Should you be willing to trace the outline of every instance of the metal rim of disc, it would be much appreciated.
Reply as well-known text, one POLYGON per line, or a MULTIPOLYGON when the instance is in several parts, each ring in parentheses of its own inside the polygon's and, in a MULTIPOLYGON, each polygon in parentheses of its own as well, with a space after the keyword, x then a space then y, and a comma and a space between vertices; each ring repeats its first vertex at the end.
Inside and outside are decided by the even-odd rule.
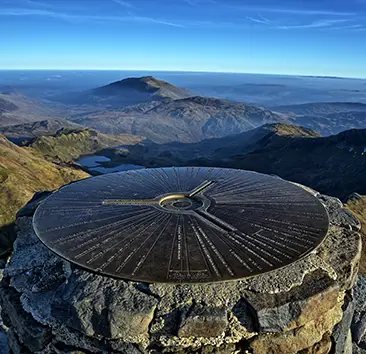
POLYGON ((102 275, 120 279, 152 283, 210 283, 244 279, 285 267, 305 257, 319 246, 326 236, 329 225, 328 213, 320 201, 304 189, 280 178, 243 170, 203 167, 166 168, 142 169, 104 175, 83 180, 63 187, 50 196, 37 208, 33 220, 34 230, 44 245, 61 257, 85 269, 102 275))

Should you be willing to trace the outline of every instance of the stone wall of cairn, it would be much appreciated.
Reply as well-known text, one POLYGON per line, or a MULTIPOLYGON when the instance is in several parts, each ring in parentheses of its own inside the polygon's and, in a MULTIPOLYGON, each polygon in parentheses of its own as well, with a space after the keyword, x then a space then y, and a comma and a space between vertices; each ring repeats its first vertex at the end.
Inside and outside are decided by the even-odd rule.
POLYGON ((138 283, 111 279, 86 272, 57 257, 38 240, 32 227, 32 216, 37 205, 42 199, 35 200, 20 212, 16 223, 18 231, 13 253, 4 271, 0 287, 0 300, 10 348, 15 354, 38 353, 126 353, 130 354, 151 353, 256 353, 260 354, 283 353, 352 353, 351 328, 355 307, 359 309, 358 321, 353 326, 353 332, 358 333, 361 344, 366 326, 366 315, 353 298, 353 288, 356 281, 361 249, 360 226, 357 220, 344 208, 339 200, 327 196, 317 195, 327 208, 330 216, 330 231, 324 243, 310 256, 286 268, 247 280, 207 285, 167 285, 138 283))

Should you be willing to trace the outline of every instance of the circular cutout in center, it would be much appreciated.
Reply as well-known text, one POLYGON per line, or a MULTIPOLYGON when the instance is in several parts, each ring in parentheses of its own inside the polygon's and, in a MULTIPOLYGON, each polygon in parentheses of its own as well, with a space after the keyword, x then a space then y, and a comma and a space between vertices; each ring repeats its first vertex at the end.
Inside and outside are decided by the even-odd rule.
POLYGON ((187 199, 182 199, 184 200, 180 200, 173 202, 173 206, 179 209, 180 208, 186 208, 192 205, 192 202, 191 201, 187 199))
POLYGON ((194 198, 189 198, 188 196, 182 195, 169 195, 171 196, 164 197, 160 202, 160 206, 166 210, 175 211, 194 210, 202 206, 203 204, 201 200, 194 198))

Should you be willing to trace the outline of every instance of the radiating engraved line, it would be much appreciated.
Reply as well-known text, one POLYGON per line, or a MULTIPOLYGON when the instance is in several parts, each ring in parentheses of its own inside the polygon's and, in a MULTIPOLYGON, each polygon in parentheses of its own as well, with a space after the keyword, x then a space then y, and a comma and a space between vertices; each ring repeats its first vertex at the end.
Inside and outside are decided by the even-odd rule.
POLYGON ((160 194, 163 194, 166 188, 166 186, 164 182, 159 179, 156 173, 153 172, 156 170, 148 170, 150 169, 146 170, 146 171, 151 178, 153 178, 158 187, 158 188, 156 189, 161 190, 160 194))
MULTIPOLYGON (((116 270, 118 272, 120 272, 125 266, 131 258, 132 257, 138 252, 153 235, 155 232, 161 225, 161 223, 168 219, 169 217, 168 215, 164 214, 163 218, 165 219, 161 220, 159 218, 159 223, 155 229, 150 234, 140 245, 140 246, 134 249, 128 256, 120 265, 116 270)), ((155 222, 150 225, 151 227, 154 223, 155 224, 157 223, 155 222)))
POLYGON ((230 219, 237 220, 240 224, 244 220, 249 222, 256 221, 260 223, 267 222, 273 226, 277 228, 286 227, 286 230, 291 230, 302 233, 306 232, 310 237, 318 237, 320 229, 315 227, 310 226, 305 224, 300 224, 292 222, 287 222, 283 220, 264 217, 263 218, 257 217, 251 214, 244 214, 240 215, 240 218, 232 213, 228 213, 228 212, 220 209, 216 211, 220 214, 222 214, 230 219), (279 223, 281 225, 275 225, 279 223))
MULTIPOLYGON (((125 221, 127 220, 123 220, 123 223, 121 223, 122 228, 117 227, 119 228, 114 229, 109 232, 101 234, 100 232, 97 232, 97 236, 94 237, 79 244, 70 250, 74 251, 87 245, 91 244, 96 241, 98 241, 105 240, 103 239, 107 236, 113 236, 108 238, 108 240, 112 240, 113 238, 118 236, 120 234, 132 228, 137 228, 137 229, 146 222, 148 222, 148 223, 156 218, 156 216, 157 212, 152 214, 147 217, 140 219, 138 224, 131 223, 131 220, 125 221), (123 225, 123 224, 127 224, 128 225, 123 225), (128 227, 123 227, 123 226, 127 226, 128 227)), ((83 232, 83 238, 88 237, 89 237, 95 233, 87 233, 83 232)), ((81 237, 77 239, 80 241, 81 237)), ((74 238, 72 241, 76 241, 74 238)), ((68 243, 70 242, 65 242, 68 243)))
POLYGON ((180 179, 177 171, 175 167, 172 168, 176 183, 176 186, 179 191, 183 191, 182 187, 180 183, 180 179))
MULTIPOLYGON (((182 223, 183 227, 183 237, 185 252, 186 268, 189 273, 190 270, 190 266, 188 254, 188 250, 187 233, 186 226, 187 220, 184 216, 183 219, 184 222, 182 223)), ((182 258, 181 268, 183 271, 183 256, 182 258)))
MULTIPOLYGON (((88 224, 93 222, 97 222, 109 220, 114 218, 118 217, 118 214, 115 215, 107 218, 103 218, 94 220, 88 222, 78 223, 69 224, 65 227, 66 226, 62 226, 56 227, 52 229, 46 229, 42 231, 44 232, 49 232, 61 229, 66 229, 71 227, 83 225, 88 224)), ((149 208, 145 208, 141 210, 138 211, 140 212, 151 211, 151 209, 149 208)), ((134 211, 137 212, 137 211, 138 210, 134 211)))
MULTIPOLYGON (((255 249, 261 253, 265 254, 265 255, 271 259, 273 259, 279 263, 279 264, 283 264, 283 260, 279 258, 272 253, 268 251, 266 251, 266 247, 273 251, 276 251, 269 245, 264 243, 264 242, 257 240, 253 237, 250 235, 246 233, 241 232, 239 233, 235 233, 235 236, 243 239, 255 249), (263 248, 259 248, 261 247, 257 245, 265 246, 263 248)), ((258 256, 263 262, 265 259, 265 263, 266 263, 271 266, 274 266, 270 261, 264 258, 257 254, 257 258, 258 256)))
POLYGON ((204 261, 206 265, 208 271, 212 274, 211 269, 212 268, 213 270, 216 274, 216 276, 221 277, 221 275, 215 265, 206 247, 201 238, 200 234, 199 234, 197 229, 194 224, 196 221, 191 219, 191 226, 193 230, 194 235, 195 235, 198 242, 199 248, 201 252, 204 261), (210 263, 211 267, 207 264, 210 263))
MULTIPOLYGON (((176 224, 174 236, 172 244, 171 252, 168 266, 167 273, 167 279, 169 276, 169 272, 171 269, 172 261, 174 256, 176 240, 177 240, 178 228, 178 226, 180 222, 181 216, 178 216, 176 222, 176 224)), ((179 245, 177 245, 177 259, 180 260, 180 254, 179 245)))
MULTIPOLYGON (((232 255, 238 260, 240 260, 240 263, 246 267, 249 272, 253 272, 253 268, 248 265, 234 250, 238 251, 238 247, 233 243, 231 243, 230 239, 224 237, 226 233, 224 233, 218 232, 217 234, 215 230, 211 230, 212 233, 225 244, 228 248, 228 252, 232 255)), ((243 252, 243 248, 241 247, 239 251, 242 252, 243 252)), ((249 261, 251 261, 251 259, 249 256, 249 261)))
MULTIPOLYGON (((198 215, 203 216, 203 218, 212 222, 218 226, 223 228, 227 230, 233 231, 233 235, 239 237, 239 233, 242 238, 244 236, 246 239, 245 241, 255 249, 261 251, 254 243, 248 240, 248 239, 252 239, 251 236, 241 232, 237 229, 231 225, 227 223, 221 219, 206 212, 200 211, 202 210, 198 210, 195 212, 197 216, 198 215)), ((280 264, 283 261, 279 259, 274 255, 264 250, 262 250, 263 253, 279 262, 280 264)), ((255 254, 257 257, 270 266, 274 265, 271 263, 266 259, 257 254, 255 254)))
POLYGON ((169 189, 169 184, 167 183, 167 179, 163 174, 158 171, 158 169, 154 169, 152 170, 156 177, 157 178, 159 179, 164 186, 164 190, 166 191, 168 186, 169 189))
POLYGON ((172 217, 171 215, 162 229, 158 236, 146 254, 141 257, 137 265, 134 270, 133 269, 132 275, 137 275, 135 274, 139 271, 143 264, 146 260, 149 255, 154 248, 160 238, 164 232, 168 225, 172 217))
POLYGON ((226 261, 223 256, 218 250, 211 239, 210 239, 204 231, 199 225, 199 223, 197 223, 198 227, 197 225, 199 231, 209 246, 210 246, 214 253, 224 266, 231 276, 234 276, 234 272, 233 271, 226 261))
MULTIPOLYGON (((249 255, 247 255, 247 251, 248 252, 253 256, 253 254, 255 258, 258 258, 258 256, 252 251, 250 247, 246 247, 242 242, 233 237, 234 232, 225 232, 223 235, 227 238, 232 242, 238 246, 240 251, 245 253, 249 262, 258 270, 263 270, 263 267, 249 255)), ((241 257, 237 258, 240 262, 240 258, 241 257)), ((236 255, 234 254, 233 254, 234 256, 236 255)), ((245 264, 245 262, 242 263, 245 264)))
POLYGON ((166 185, 165 189, 167 186, 171 191, 176 190, 175 185, 174 186, 170 180, 169 176, 166 172, 165 169, 161 168, 160 169, 156 169, 157 174, 159 174, 162 178, 163 180, 166 185))
POLYGON ((295 249, 286 244, 279 242, 275 239, 261 234, 262 231, 265 231, 263 230, 264 229, 260 230, 254 234, 257 238, 258 237, 264 241, 274 244, 276 246, 272 246, 274 247, 281 251, 284 250, 290 252, 291 252, 291 256, 286 254, 286 258, 294 258, 294 254, 298 254, 300 253, 298 249, 295 249))
MULTIPOLYGON (((106 249, 102 249, 102 251, 97 254, 90 259, 85 263, 90 264, 91 264, 110 251, 114 249, 120 244, 128 239, 128 235, 121 240, 114 244, 110 247, 106 249)), ((143 231, 142 231, 137 234, 139 235, 134 238, 134 239, 124 245, 124 248, 127 249, 129 245, 141 235, 143 231)), ((110 238, 102 241, 102 244, 104 244, 112 240, 114 238, 110 238)))
MULTIPOLYGON (((110 257, 109 257, 107 261, 100 266, 100 267, 96 269, 99 271, 103 271, 108 265, 112 263, 112 261, 119 258, 139 237, 143 235, 146 230, 150 227, 151 227, 151 224, 149 224, 141 229, 140 230, 133 238, 129 239, 127 243, 122 246, 124 247, 122 247, 110 257)), ((158 222, 162 220, 164 216, 162 214, 157 220, 156 218, 156 222, 158 222)), ((122 242, 128 239, 127 236, 125 239, 120 242, 122 242)), ((118 244, 114 246, 115 249, 118 244)))
MULTIPOLYGON (((88 232, 88 234, 95 232, 100 232, 111 227, 112 226, 116 226, 120 224, 126 223, 130 218, 125 219, 121 220, 105 225, 105 224, 100 226, 96 228, 91 228, 72 234, 71 234, 67 237, 62 237, 61 239, 51 240, 52 244, 61 244, 66 243, 74 238, 74 237, 84 233, 88 232)), ((139 217, 140 217, 141 213, 140 209, 130 213, 127 213, 122 215, 127 216, 133 214, 132 218, 139 217)), ((146 215, 159 213, 155 210, 151 210, 146 211, 146 215)), ((116 215, 114 218, 120 217, 120 215, 116 215)))
POLYGON ((234 190, 239 193, 243 192, 244 193, 250 193, 252 194, 256 192, 258 193, 262 193, 267 190, 271 190, 272 191, 277 189, 280 190, 287 188, 284 186, 278 186, 274 184, 272 185, 268 185, 268 183, 263 183, 262 185, 256 184, 256 188, 254 189, 250 189, 247 187, 242 185, 242 181, 239 180, 238 182, 230 185, 225 188, 221 188, 219 191, 215 191, 215 193, 213 196, 217 197, 221 195, 225 195, 225 194, 234 190))

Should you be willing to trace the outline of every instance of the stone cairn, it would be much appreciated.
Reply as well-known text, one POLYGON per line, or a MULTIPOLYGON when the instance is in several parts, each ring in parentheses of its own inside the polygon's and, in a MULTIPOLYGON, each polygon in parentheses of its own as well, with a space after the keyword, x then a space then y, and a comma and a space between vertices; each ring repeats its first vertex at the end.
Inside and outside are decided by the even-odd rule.
POLYGON ((363 338, 366 327, 366 279, 360 278, 354 291, 361 251, 360 225, 357 219, 343 207, 340 200, 313 192, 327 208, 330 218, 330 229, 327 237, 321 246, 309 256, 285 268, 266 274, 240 281, 200 285, 177 285, 149 284, 118 280, 96 275, 80 269, 52 253, 37 239, 32 226, 32 215, 45 195, 36 198, 20 211, 16 222, 17 234, 13 252, 3 272, 0 291, 3 323, 6 330, 10 351, 16 354, 37 353, 126 353, 130 354, 151 353, 256 353, 260 354, 283 353, 352 353, 352 340, 354 353, 363 353, 363 338))

